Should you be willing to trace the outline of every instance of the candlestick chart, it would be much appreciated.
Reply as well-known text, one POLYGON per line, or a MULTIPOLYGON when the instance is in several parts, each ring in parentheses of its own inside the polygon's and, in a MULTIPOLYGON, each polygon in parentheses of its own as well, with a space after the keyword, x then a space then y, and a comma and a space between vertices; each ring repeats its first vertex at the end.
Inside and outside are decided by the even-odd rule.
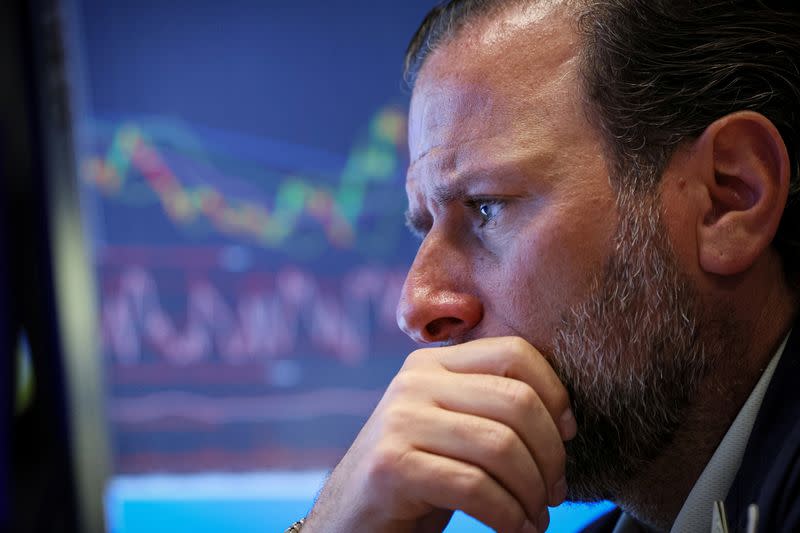
MULTIPOLYGON (((102 152, 86 157, 82 164, 82 178, 102 193, 120 202, 141 204, 148 201, 160 206, 171 221, 182 227, 200 221, 207 221, 215 231, 227 236, 245 238, 250 242, 271 249, 278 249, 302 232, 315 226, 323 232, 328 244, 338 248, 351 248, 364 234, 386 228, 369 223, 376 215, 385 215, 387 206, 397 211, 397 182, 403 169, 406 124, 404 112, 395 107, 386 107, 374 115, 363 136, 356 141, 336 175, 329 170, 318 172, 319 166, 311 166, 312 175, 278 169, 268 163, 241 172, 241 160, 231 165, 231 157, 225 154, 215 159, 237 169, 232 171, 221 166, 210 156, 215 150, 204 147, 188 128, 177 122, 147 120, 110 125, 97 121, 94 129, 98 132, 95 151, 102 152), (248 176, 264 185, 264 190, 253 194, 252 187, 230 187, 231 183, 247 181, 248 176)), ((283 151, 287 146, 264 146, 265 151, 283 151)), ((278 166, 287 164, 284 153, 276 157, 278 166)))
POLYGON ((339 456, 379 398, 384 387, 412 346, 396 327, 395 309, 415 244, 403 228, 403 174, 406 165, 404 112, 399 107, 385 106, 357 131, 349 151, 343 154, 203 126, 167 117, 93 117, 80 163, 82 185, 93 206, 95 255, 99 285, 101 330, 109 390, 108 413, 118 442, 117 468, 122 472, 177 471, 328 466, 339 456), (304 432, 304 445, 298 448, 293 441, 298 431, 304 432))

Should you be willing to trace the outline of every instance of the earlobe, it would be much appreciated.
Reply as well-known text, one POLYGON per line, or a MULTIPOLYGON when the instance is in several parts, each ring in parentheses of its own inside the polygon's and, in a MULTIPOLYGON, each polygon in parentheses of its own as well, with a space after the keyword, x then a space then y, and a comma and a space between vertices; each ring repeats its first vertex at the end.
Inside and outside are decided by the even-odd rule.
POLYGON ((768 249, 776 233, 787 200, 789 184, 789 157, 781 135, 769 119, 758 113, 744 111, 728 115, 711 124, 697 142, 697 149, 704 155, 706 176, 705 183, 710 201, 698 225, 698 250, 701 269, 709 273, 720 275, 734 275, 746 271, 768 249))

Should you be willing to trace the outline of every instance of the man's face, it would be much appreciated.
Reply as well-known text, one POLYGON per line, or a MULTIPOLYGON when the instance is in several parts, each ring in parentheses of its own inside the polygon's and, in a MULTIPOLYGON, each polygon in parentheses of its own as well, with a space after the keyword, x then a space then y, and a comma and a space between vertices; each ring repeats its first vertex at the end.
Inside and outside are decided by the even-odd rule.
POLYGON ((699 309, 696 292, 675 261, 661 218, 658 195, 640 197, 614 193, 603 157, 599 137, 584 117, 577 74, 578 42, 565 14, 547 5, 511 15, 506 23, 488 23, 473 29, 431 54, 419 76, 412 99, 409 127, 411 162, 408 174, 409 223, 424 238, 407 280, 398 310, 398 323, 412 337, 422 342, 458 343, 481 337, 516 335, 526 339, 546 356, 569 390, 579 425, 578 439, 568 445, 568 479, 573 499, 605 498, 619 492, 626 480, 664 448, 680 423, 690 398, 707 372, 707 357, 697 337, 699 309))
POLYGON ((419 76, 412 98, 409 123, 410 165, 406 186, 409 202, 409 222, 424 238, 408 278, 398 312, 399 325, 416 340, 458 342, 485 336, 521 335, 543 351, 551 347, 554 332, 566 307, 581 302, 592 280, 608 256, 618 214, 598 140, 582 114, 576 71, 577 49, 573 32, 540 18, 552 19, 553 14, 531 11, 510 27, 491 25, 482 31, 471 32, 431 54, 419 76), (520 46, 520 36, 534 31, 537 38, 520 46))

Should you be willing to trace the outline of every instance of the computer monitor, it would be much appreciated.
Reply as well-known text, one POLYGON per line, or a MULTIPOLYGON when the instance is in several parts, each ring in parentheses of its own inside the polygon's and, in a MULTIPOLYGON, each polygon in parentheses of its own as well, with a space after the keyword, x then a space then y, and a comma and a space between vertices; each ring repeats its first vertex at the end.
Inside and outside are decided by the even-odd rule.
POLYGON ((78 196, 68 69, 61 31, 60 5, 52 1, 30 2, 14 0, 2 4, 0 16, 4 76, 2 106, 3 217, 0 229, 4 275, 2 339, 10 369, 3 399, 11 405, 9 440, 10 495, 2 500, 11 509, 5 517, 12 531, 101 532, 104 526, 103 494, 108 472, 108 453, 101 366, 97 342, 93 271, 86 250, 78 196))

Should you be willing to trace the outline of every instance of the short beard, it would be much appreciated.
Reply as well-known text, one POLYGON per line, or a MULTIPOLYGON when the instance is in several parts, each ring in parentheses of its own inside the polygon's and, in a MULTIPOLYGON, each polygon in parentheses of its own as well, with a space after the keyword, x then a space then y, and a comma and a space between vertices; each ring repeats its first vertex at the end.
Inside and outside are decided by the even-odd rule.
POLYGON ((632 193, 619 195, 618 204, 621 221, 614 238, 614 251, 595 281, 590 298, 566 312, 555 340, 551 360, 556 371, 569 390, 579 429, 577 437, 567 444, 568 500, 591 501, 614 498, 624 492, 626 485, 669 445, 686 415, 688 406, 709 371, 714 356, 709 353, 700 333, 703 329, 698 292, 678 265, 668 239, 655 194, 632 193))

